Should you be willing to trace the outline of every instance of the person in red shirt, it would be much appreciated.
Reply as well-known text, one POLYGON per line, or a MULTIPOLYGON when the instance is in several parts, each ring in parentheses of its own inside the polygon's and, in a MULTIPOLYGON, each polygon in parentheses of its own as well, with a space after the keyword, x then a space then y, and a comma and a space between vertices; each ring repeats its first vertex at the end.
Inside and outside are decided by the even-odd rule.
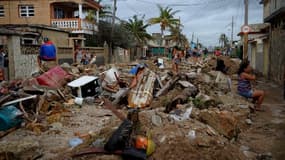
POLYGON ((216 57, 217 56, 220 56, 221 54, 220 48, 219 50, 218 48, 215 52, 216 57))

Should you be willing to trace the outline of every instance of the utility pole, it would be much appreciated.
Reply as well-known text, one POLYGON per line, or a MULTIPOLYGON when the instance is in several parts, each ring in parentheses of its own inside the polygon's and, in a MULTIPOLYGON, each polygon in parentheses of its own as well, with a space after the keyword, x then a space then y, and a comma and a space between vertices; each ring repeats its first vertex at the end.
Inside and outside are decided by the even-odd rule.
POLYGON ((232 16, 231 30, 231 42, 230 47, 232 47, 233 43, 233 39, 234 25, 234 17, 232 16))
POLYGON ((194 33, 193 31, 192 36, 191 42, 193 42, 194 38, 194 33))
POLYGON ((199 39, 197 37, 197 49, 199 46, 199 39))
MULTIPOLYGON (((243 59, 247 58, 248 46, 248 33, 244 33, 244 37, 243 50, 243 59)), ((244 23, 244 26, 247 26, 248 24, 248 0, 244 0, 245 6, 245 15, 244 19, 245 17, 244 21, 245 19, 244 23)))
POLYGON ((112 56, 113 58, 113 47, 112 40, 114 32, 115 23, 115 19, 117 7, 116 8, 117 4, 116 6, 117 2, 117 0, 114 0, 113 8, 112 19, 112 27, 110 37, 109 51, 109 55, 108 60, 110 64, 111 61, 112 56))

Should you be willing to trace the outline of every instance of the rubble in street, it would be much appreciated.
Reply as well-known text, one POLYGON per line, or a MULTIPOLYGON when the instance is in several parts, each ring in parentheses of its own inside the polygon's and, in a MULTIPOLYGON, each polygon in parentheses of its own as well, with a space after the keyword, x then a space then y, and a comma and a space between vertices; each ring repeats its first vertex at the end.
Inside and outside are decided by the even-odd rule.
POLYGON ((254 122, 250 109, 253 105, 250 101, 236 94, 236 75, 239 64, 238 60, 220 56, 227 68, 226 74, 216 70, 217 61, 216 57, 209 56, 195 62, 190 59, 181 63, 179 75, 174 75, 171 71, 171 61, 163 57, 164 67, 156 67, 152 60, 143 60, 138 63, 128 64, 112 64, 98 67, 94 65, 75 65, 63 64, 43 73, 36 74, 27 79, 21 79, 8 82, 1 82, 0 113, 1 128, 0 137, 0 159, 19 159, 23 160, 48 159, 103 159, 118 160, 122 157, 126 159, 135 156, 139 159, 210 159, 255 159, 262 156, 271 159, 271 155, 261 153, 241 144, 240 135, 249 130, 254 122), (134 88, 129 88, 132 81, 136 75, 129 73, 133 68, 142 63, 145 64, 146 69, 143 76, 134 88), (137 136, 146 137, 148 145, 152 144, 152 148, 138 145, 137 136), (106 78, 110 78, 105 85, 112 89, 113 93, 107 93, 102 86, 106 78), (107 70, 115 68, 111 73, 111 78, 107 70), (7 106, 15 107, 9 110, 7 106), (12 123, 15 119, 18 123, 12 123))

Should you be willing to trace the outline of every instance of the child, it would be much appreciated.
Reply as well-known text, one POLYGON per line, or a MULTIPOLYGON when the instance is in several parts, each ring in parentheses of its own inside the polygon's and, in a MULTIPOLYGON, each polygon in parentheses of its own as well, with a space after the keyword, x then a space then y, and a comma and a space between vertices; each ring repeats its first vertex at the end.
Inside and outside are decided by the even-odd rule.
POLYGON ((178 74, 178 66, 180 62, 180 57, 179 53, 178 48, 176 45, 173 49, 172 54, 172 69, 174 74, 178 74))
POLYGON ((255 110, 260 111, 262 111, 261 107, 264 97, 265 94, 263 90, 253 90, 251 86, 250 81, 254 80, 256 79, 255 75, 252 75, 251 72, 252 70, 248 60, 243 60, 240 65, 240 67, 238 71, 238 93, 242 96, 246 97, 247 98, 252 98, 257 101, 255 106, 255 110))

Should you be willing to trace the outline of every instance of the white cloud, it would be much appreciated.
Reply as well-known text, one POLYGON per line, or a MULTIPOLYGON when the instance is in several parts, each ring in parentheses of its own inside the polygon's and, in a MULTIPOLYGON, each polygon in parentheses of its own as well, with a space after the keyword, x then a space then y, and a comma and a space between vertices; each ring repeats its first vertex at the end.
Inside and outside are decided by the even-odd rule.
MULTIPOLYGON (((240 39, 236 36, 240 30, 240 28, 244 22, 243 18, 244 14, 244 7, 243 0, 118 0, 117 12, 117 16, 125 20, 132 17, 134 14, 145 15, 146 20, 159 14, 158 9, 156 4, 160 4, 164 6, 168 5, 175 10, 181 10, 177 14, 177 18, 180 17, 181 21, 184 26, 183 32, 191 41, 191 36, 194 31, 195 40, 196 42, 197 36, 201 42, 206 45, 218 45, 218 38, 221 33, 225 33, 226 35, 230 36, 230 24, 233 15, 234 17, 234 39, 240 39)), ((262 18, 262 5, 258 4, 259 0, 249 0, 249 23, 262 23, 263 19, 262 18)), ((156 32, 160 32, 159 25, 155 25, 148 28, 149 33, 156 32)), ((112 0, 107 3, 112 4, 112 0)))

